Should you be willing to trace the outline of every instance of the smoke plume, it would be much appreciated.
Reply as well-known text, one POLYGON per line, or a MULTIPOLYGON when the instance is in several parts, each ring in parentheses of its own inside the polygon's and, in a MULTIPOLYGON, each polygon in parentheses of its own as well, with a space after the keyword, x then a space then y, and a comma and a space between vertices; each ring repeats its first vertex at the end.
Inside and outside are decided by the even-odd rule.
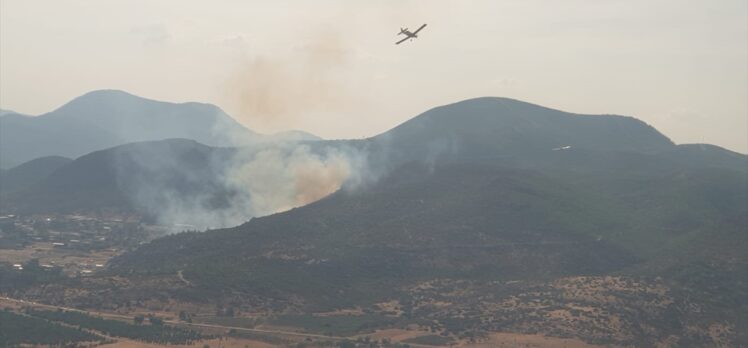
POLYGON ((229 170, 227 177, 229 185, 233 188, 246 190, 253 216, 261 216, 305 205, 320 199, 336 191, 346 185, 347 188, 354 188, 360 185, 366 164, 365 156, 358 151, 348 148, 325 147, 322 151, 313 152, 308 145, 281 144, 254 153, 249 161, 240 160, 229 170))
POLYGON ((345 88, 343 82, 348 50, 338 32, 332 31, 316 32, 307 43, 296 48, 287 55, 277 55, 270 57, 259 55, 252 57, 240 68, 231 81, 229 91, 231 99, 237 103, 242 123, 254 127, 272 128, 276 129, 290 126, 297 118, 317 112, 342 112, 348 110, 353 104, 352 97, 345 88))
POLYGON ((301 144, 294 142, 263 143, 239 148, 212 148, 193 141, 173 139, 159 142, 141 143, 124 146, 118 151, 115 159, 118 185, 137 210, 151 217, 159 224, 173 227, 174 231, 189 229, 194 230, 236 226, 252 218, 283 211, 319 200, 341 189, 354 191, 371 178, 367 165, 366 153, 339 142, 335 146, 316 144, 301 144))
MULTIPOLYGON (((159 223, 166 225, 191 226, 196 229, 236 226, 254 217, 262 216, 309 204, 341 189, 348 190, 356 189, 373 177, 368 168, 366 151, 349 146, 344 142, 303 144, 295 139, 257 135, 246 140, 234 134, 226 134, 237 148, 231 149, 205 149, 195 145, 165 148, 155 155, 150 149, 128 153, 123 158, 119 178, 130 199, 139 210, 151 213, 159 223), (184 160, 196 162, 193 168, 184 169, 184 160), (190 155, 184 155, 185 147, 190 155)), ((318 112, 342 112, 353 104, 341 81, 348 51, 336 31, 314 33, 308 43, 298 47, 288 56, 255 56, 242 67, 230 84, 231 98, 238 102, 242 116, 240 122, 252 128, 290 128, 298 118, 309 117, 318 112)), ((217 123, 213 128, 213 132, 223 132, 232 128, 217 123)))

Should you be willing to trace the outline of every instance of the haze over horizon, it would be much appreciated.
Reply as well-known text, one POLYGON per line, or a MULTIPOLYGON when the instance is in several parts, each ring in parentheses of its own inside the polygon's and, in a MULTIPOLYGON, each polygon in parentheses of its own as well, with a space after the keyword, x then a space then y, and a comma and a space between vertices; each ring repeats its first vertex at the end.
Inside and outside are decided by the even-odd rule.
POLYGON ((207 6, 197 2, 55 2, 10 0, 0 4, 0 108, 28 114, 43 114, 86 92, 99 89, 120 89, 146 98, 176 102, 198 101, 216 104, 250 129, 266 133, 290 129, 304 130, 328 138, 355 138, 376 135, 432 107, 481 96, 508 97, 574 113, 632 115, 656 127, 677 143, 711 143, 748 154, 748 6, 745 1, 695 2, 687 5, 672 0, 619 2, 476 1, 468 4, 439 1, 410 1, 366 3, 329 0, 312 4, 284 1, 229 2, 226 6, 207 6), (395 47, 399 27, 414 28, 423 23, 429 24, 417 40, 395 47))

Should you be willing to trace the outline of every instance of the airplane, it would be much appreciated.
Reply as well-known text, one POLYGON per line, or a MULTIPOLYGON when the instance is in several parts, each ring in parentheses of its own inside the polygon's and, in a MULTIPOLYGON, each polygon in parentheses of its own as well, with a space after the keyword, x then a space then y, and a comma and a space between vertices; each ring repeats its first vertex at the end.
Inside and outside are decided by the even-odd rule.
POLYGON ((401 28, 399 33, 397 34, 400 35, 406 35, 406 38, 403 39, 397 42, 396 41, 396 45, 401 43, 409 39, 418 38, 417 33, 423 29, 427 24, 423 24, 423 25, 413 32, 411 32, 406 28, 401 28))

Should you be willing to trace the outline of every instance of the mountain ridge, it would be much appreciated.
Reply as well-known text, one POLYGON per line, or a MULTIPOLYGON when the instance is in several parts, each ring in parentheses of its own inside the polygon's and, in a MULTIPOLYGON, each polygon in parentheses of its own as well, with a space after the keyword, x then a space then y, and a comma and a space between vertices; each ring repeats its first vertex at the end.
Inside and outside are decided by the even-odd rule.
MULTIPOLYGON (((377 176, 410 162, 417 161, 435 164, 441 162, 488 162, 503 166, 536 170, 587 170, 594 168, 626 170, 627 162, 638 163, 650 162, 649 166, 661 166, 663 160, 679 165, 708 166, 748 171, 746 156, 713 146, 674 145, 669 139, 641 121, 626 116, 582 116, 505 98, 476 98, 434 108, 422 113, 382 134, 363 140, 312 141, 309 145, 318 150, 329 148, 353 148, 364 154, 372 175, 377 176), (584 135, 602 129, 618 133, 616 138, 584 135), (540 124, 550 118, 549 125, 540 124), (611 123, 601 127, 595 123, 611 123), (595 141, 604 143, 594 147, 595 141)), ((171 143, 186 143, 186 140, 175 139, 164 142, 133 143, 97 152, 97 156, 116 153, 118 148, 144 148, 171 143)), ((19 205, 29 208, 35 205, 38 209, 48 205, 38 199, 46 197, 38 187, 35 194, 19 195, 19 205)), ((53 186, 71 187, 70 183, 56 183, 52 179, 43 186, 54 191, 53 186)), ((258 147, 241 148, 242 151, 251 153, 263 148, 272 147, 272 143, 258 147)), ((156 151, 170 158, 181 156, 180 147, 176 146, 173 154, 156 151)), ((112 183, 99 189, 113 193, 121 189, 112 183)), ((77 178, 87 177, 91 170, 78 170, 77 178)), ((223 157, 220 165, 238 165, 223 157)), ((176 178, 189 173, 170 170, 176 178)), ((144 168, 122 168, 123 173, 129 170, 139 171, 144 168)), ((77 160, 68 164, 73 167, 82 161, 77 160)), ((193 167, 189 162, 180 165, 193 167)), ((299 141, 305 141, 302 134, 299 141)), ((144 156, 149 151, 141 151, 144 156)), ((216 181, 205 177, 210 182, 216 181)))
POLYGON ((37 116, 27 116, 12 114, 0 117, 0 167, 9 168, 35 158, 52 155, 75 158, 91 152, 131 142, 183 138, 193 139, 202 143, 215 146, 248 145, 256 142, 314 140, 320 139, 308 133, 298 132, 280 133, 276 135, 262 135, 244 127, 215 105, 195 102, 171 103, 144 98, 119 90, 98 90, 89 92, 70 101, 50 112, 37 116))

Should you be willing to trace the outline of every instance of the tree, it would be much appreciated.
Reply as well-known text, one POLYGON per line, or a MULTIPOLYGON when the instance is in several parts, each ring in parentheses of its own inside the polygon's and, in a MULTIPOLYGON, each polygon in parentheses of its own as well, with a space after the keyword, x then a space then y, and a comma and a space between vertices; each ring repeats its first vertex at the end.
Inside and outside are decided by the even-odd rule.
POLYGON ((179 312, 179 318, 181 321, 190 322, 191 322, 191 316, 185 311, 183 310, 179 312))
POLYGON ((152 314, 149 314, 148 318, 150 323, 153 325, 160 326, 164 325, 163 324, 163 320, 159 318, 152 314))

